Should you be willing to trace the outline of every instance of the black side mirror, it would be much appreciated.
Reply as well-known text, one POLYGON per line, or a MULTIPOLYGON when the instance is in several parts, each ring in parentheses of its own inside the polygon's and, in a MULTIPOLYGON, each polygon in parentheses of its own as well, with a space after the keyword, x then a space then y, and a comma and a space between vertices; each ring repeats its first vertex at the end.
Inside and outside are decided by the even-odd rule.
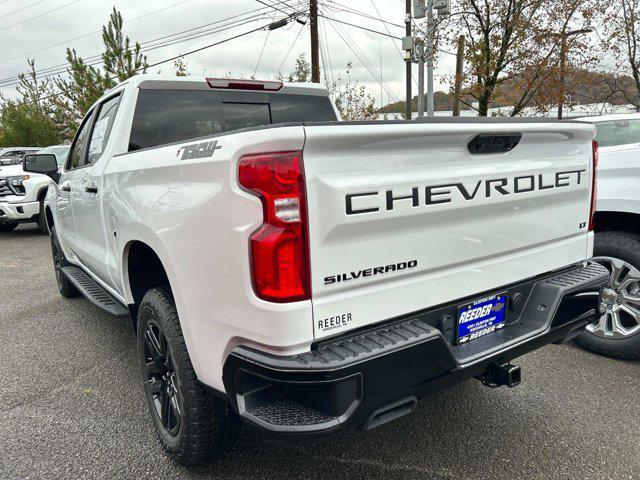
POLYGON ((57 163, 55 155, 51 154, 29 154, 24 157, 23 164, 23 171, 30 173, 34 173, 47 175, 57 183, 60 177, 57 163))

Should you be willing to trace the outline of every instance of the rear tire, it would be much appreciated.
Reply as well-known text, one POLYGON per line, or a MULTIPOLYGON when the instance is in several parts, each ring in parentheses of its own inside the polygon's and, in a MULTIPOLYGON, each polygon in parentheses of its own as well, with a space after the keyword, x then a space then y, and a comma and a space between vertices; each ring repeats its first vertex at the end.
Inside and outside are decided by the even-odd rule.
POLYGON ((168 288, 153 288, 145 294, 138 311, 137 340, 139 362, 144 384, 145 395, 158 439, 168 454, 177 462, 185 466, 197 466, 220 454, 233 445, 239 437, 241 426, 240 419, 227 403, 209 394, 197 378, 189 357, 173 299, 168 288))
POLYGON ((37 225, 40 231, 47 234, 49 233, 49 230, 47 224, 45 207, 44 202, 44 196, 39 202, 40 207, 40 211, 37 222, 37 225))
POLYGON ((18 223, 12 222, 10 223, 0 223, 0 233, 4 233, 12 231, 18 226, 18 223))
POLYGON ((55 228, 52 227, 50 236, 51 240, 52 254, 54 267, 54 271, 56 276, 56 280, 60 294, 66 298, 74 298, 80 296, 80 292, 70 280, 63 273, 61 269, 71 264, 69 264, 60 246, 56 233, 55 228))
POLYGON ((608 231, 595 234, 594 260, 606 265, 612 273, 606 290, 610 295, 606 297, 607 312, 599 320, 588 326, 586 331, 576 338, 575 342, 581 347, 599 354, 620 359, 640 359, 640 236, 632 233, 608 231))

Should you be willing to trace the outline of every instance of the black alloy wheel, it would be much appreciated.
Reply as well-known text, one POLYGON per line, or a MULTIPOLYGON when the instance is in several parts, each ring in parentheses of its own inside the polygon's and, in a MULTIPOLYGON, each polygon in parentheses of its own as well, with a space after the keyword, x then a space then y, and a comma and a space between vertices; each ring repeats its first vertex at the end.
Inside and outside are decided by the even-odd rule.
POLYGON ((181 403, 180 393, 177 387, 176 369, 171 351, 164 333, 155 320, 150 320, 145 329, 145 364, 146 382, 145 387, 148 391, 155 407, 155 411, 162 426, 169 435, 173 437, 177 436, 180 430, 182 422, 181 403))

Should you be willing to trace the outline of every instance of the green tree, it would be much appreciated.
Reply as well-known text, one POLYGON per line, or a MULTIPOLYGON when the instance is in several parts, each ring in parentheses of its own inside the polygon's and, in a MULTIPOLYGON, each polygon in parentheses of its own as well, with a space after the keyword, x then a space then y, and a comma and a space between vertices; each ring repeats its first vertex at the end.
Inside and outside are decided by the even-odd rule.
POLYGON ((306 82, 310 81, 311 73, 311 66, 307 60, 305 54, 301 54, 296 58, 294 71, 287 77, 287 82, 306 82))
POLYGON ((105 51, 102 55, 102 59, 104 63, 104 69, 108 76, 112 77, 121 82, 138 73, 142 73, 146 72, 147 66, 146 56, 140 53, 141 47, 137 41, 132 49, 130 45, 129 37, 124 35, 122 30, 123 22, 121 14, 114 7, 108 24, 102 28, 102 36, 105 47, 105 51))
POLYGON ((140 52, 140 46, 137 42, 132 49, 130 39, 122 33, 122 27, 123 23, 121 14, 114 8, 107 25, 102 28, 102 37, 105 49, 102 58, 104 69, 98 68, 89 64, 72 49, 67 48, 68 78, 56 78, 55 85, 61 94, 53 100, 57 109, 71 111, 69 128, 75 129, 90 107, 108 90, 114 87, 119 81, 123 81, 135 74, 146 71, 147 66, 146 59, 140 52))
POLYGON ((63 119, 58 115, 62 114, 52 105, 51 99, 55 94, 54 90, 49 81, 38 79, 33 59, 28 61, 29 68, 27 73, 19 74, 18 98, 14 100, 0 99, 0 105, 2 109, 0 117, 1 130, 0 141, 1 146, 21 145, 36 146, 46 146, 62 142, 67 134, 63 119))
POLYGON ((76 127, 78 122, 82 119, 88 110, 108 89, 112 88, 116 85, 115 81, 105 74, 99 69, 86 63, 82 58, 78 56, 76 51, 68 48, 66 57, 68 64, 67 71, 69 78, 65 79, 59 78, 55 78, 55 84, 61 95, 54 99, 55 105, 61 109, 67 109, 73 113, 73 120, 76 127))

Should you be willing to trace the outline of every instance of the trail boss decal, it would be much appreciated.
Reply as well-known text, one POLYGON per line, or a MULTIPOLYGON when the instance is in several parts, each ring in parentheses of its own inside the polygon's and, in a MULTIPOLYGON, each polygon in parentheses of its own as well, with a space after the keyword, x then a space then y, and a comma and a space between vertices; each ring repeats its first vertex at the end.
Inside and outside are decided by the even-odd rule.
POLYGON ((389 273, 417 267, 418 261, 413 259, 412 261, 396 263, 384 266, 372 267, 356 271, 353 271, 345 273, 341 273, 324 277, 324 284, 329 285, 345 281, 361 279, 367 277, 386 274, 389 273))
POLYGON ((527 175, 510 178, 500 178, 481 180, 473 184, 455 183, 405 188, 400 192, 390 189, 346 195, 345 199, 346 215, 352 215, 379 212, 383 210, 392 211, 399 206, 405 205, 415 207, 451 203, 460 197, 467 202, 481 197, 504 196, 581 185, 586 177, 586 169, 575 170, 563 171, 552 174, 527 175))
POLYGON ((183 160, 212 157, 215 151, 220 149, 223 147, 219 145, 216 139, 215 141, 206 142, 188 145, 180 147, 177 153, 177 157, 182 152, 181 160, 183 160))

